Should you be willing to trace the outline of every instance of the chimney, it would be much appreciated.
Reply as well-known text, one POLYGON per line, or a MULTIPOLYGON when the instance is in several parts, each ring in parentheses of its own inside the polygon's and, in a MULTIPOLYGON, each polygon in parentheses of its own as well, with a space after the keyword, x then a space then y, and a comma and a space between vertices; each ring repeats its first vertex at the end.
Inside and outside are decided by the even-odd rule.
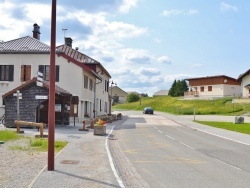
POLYGON ((41 35, 40 30, 40 26, 39 25, 35 23, 33 26, 34 27, 33 32, 33 38, 35 38, 39 40, 40 40, 40 33, 41 35))
POLYGON ((68 47, 72 47, 72 42, 73 40, 69 37, 65 37, 65 45, 70 46, 68 47))

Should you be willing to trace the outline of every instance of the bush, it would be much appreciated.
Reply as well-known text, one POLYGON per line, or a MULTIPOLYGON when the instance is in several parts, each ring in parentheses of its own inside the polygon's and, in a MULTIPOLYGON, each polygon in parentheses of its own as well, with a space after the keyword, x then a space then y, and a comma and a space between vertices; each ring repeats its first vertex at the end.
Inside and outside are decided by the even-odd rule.
POLYGON ((128 103, 135 102, 139 101, 140 99, 140 98, 137 94, 133 93, 132 93, 128 95, 126 100, 128 103))

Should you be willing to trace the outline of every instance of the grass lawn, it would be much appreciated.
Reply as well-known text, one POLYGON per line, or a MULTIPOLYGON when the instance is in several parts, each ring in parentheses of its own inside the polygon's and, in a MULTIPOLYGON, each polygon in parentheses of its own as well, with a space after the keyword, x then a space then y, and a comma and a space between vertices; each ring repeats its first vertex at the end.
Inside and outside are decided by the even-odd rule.
POLYGON ((247 112, 250 112, 250 103, 246 102, 247 103, 238 103, 232 104, 232 98, 228 97, 229 98, 223 98, 212 100, 183 100, 183 97, 158 96, 160 97, 141 97, 140 101, 130 103, 118 104, 112 106, 112 110, 118 110, 122 109, 127 110, 137 110, 142 111, 144 107, 150 106, 156 111, 166 112, 168 113, 182 115, 190 115, 194 114, 194 108, 197 115, 203 115, 207 114, 214 115, 232 115, 234 116, 241 115, 247 112))
MULTIPOLYGON (((26 137, 22 135, 18 135, 16 132, 7 130, 1 130, 0 133, 0 140, 5 142, 17 140, 27 140, 28 145, 22 146, 18 145, 18 144, 10 146, 11 149, 16 150, 30 150, 30 149, 41 152, 45 152, 48 151, 48 139, 46 138, 36 138, 26 137)), ((58 152, 66 146, 68 142, 64 141, 55 141, 54 146, 56 152, 58 152)))
POLYGON ((231 122, 219 122, 203 121, 195 121, 195 122, 210 126, 218 128, 220 128, 233 131, 247 134, 250 134, 250 123, 239 124, 235 124, 231 122))

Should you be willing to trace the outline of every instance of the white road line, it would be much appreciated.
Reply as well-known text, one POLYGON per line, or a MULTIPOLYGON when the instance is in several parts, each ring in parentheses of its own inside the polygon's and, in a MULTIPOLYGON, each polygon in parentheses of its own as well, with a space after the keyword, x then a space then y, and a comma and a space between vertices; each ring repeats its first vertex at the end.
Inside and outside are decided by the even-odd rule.
POLYGON ((222 163, 234 168, 235 169, 242 171, 243 169, 240 168, 232 165, 221 160, 214 158, 216 160, 222 163))
POLYGON ((182 142, 178 142, 181 144, 189 148, 194 150, 194 148, 182 142))
POLYGON ((163 133, 162 131, 158 130, 158 132, 163 133))
POLYGON ((228 140, 242 144, 250 146, 250 144, 238 141, 237 141, 233 139, 232 139, 222 136, 212 133, 198 129, 195 129, 201 132, 205 132, 204 133, 212 135, 218 137, 228 140))
POLYGON ((106 140, 105 145, 109 160, 111 168, 115 176, 118 183, 121 188, 125 188, 124 184, 123 184, 122 180, 119 176, 115 167, 113 158, 112 157, 110 152, 108 143, 108 139, 110 136, 113 130, 116 125, 114 125, 111 130, 107 137, 106 136, 106 140))
POLYGON ((173 140, 176 140, 174 138, 168 135, 164 135, 167 137, 173 140))

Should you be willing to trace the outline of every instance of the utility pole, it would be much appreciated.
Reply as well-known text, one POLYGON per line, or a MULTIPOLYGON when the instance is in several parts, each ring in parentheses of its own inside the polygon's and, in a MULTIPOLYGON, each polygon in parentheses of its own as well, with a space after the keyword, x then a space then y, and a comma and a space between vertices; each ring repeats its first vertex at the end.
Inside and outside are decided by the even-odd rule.
POLYGON ((50 59, 50 74, 49 78, 50 82, 49 87, 49 101, 48 120, 49 118, 48 125, 48 171, 54 171, 54 161, 55 155, 54 148, 55 128, 55 72, 55 61, 56 35, 56 0, 52 0, 52 4, 51 23, 51 40, 50 59))

